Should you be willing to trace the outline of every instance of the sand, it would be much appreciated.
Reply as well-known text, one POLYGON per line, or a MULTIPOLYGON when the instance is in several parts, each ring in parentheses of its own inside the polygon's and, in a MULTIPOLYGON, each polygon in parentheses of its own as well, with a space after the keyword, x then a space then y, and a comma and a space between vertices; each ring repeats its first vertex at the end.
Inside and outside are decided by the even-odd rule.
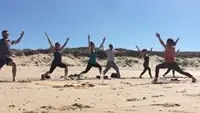
MULTIPOLYGON (((40 75, 50 68, 47 66, 36 66, 32 65, 28 66, 22 66, 18 65, 18 72, 17 76, 18 82, 11 82, 12 78, 11 72, 11 68, 6 66, 0 71, 0 113, 199 113, 200 111, 200 86, 199 82, 195 83, 191 83, 191 79, 185 77, 177 74, 179 81, 171 81, 171 73, 165 78, 160 77, 159 82, 161 84, 151 84, 152 79, 149 79, 147 72, 144 76, 143 75, 144 79, 137 79, 141 71, 141 66, 137 67, 120 67, 123 79, 114 79, 104 80, 104 85, 102 85, 100 80, 95 79, 95 76, 98 75, 98 69, 93 69, 87 74, 84 76, 88 78, 84 80, 67 80, 65 81, 58 78, 63 75, 64 71, 63 69, 57 68, 53 74, 51 74, 52 78, 51 80, 44 81, 40 81, 40 75)), ((84 66, 76 66, 72 67, 69 67, 69 73, 72 74, 78 73, 83 70, 84 70, 84 66)), ((200 73, 198 70, 190 69, 187 70, 194 75, 198 79, 200 79, 200 73)), ((20 58, 15 58, 16 61, 19 65, 21 61, 20 58)), ((115 70, 110 70, 107 75, 110 75, 115 70)), ((153 75, 155 73, 153 68, 153 75)), ((161 74, 165 72, 162 70, 161 74)))

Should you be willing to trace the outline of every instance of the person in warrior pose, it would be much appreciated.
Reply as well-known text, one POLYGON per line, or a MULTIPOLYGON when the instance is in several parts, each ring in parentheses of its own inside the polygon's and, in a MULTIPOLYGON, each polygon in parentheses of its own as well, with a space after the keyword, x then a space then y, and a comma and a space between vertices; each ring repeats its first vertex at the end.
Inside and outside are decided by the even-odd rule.
POLYGON ((65 69, 64 74, 64 78, 67 79, 68 71, 68 66, 62 62, 62 51, 68 42, 69 40, 69 39, 68 37, 63 45, 62 47, 59 42, 56 42, 54 47, 48 35, 47 34, 46 32, 45 34, 50 45, 51 52, 55 53, 54 54, 54 58, 51 65, 50 70, 46 72, 46 73, 41 76, 41 80, 49 79, 50 78, 49 74, 50 74, 54 71, 56 67, 64 68, 65 69))
MULTIPOLYGON (((172 69, 168 69, 163 75, 164 78, 171 70, 172 69)), ((175 74, 175 70, 172 70, 173 79, 174 78, 176 78, 175 74)), ((179 53, 179 50, 177 50, 177 53, 179 53)))
POLYGON ((21 32, 20 37, 16 40, 12 40, 14 41, 9 40, 9 34, 8 30, 3 30, 2 33, 2 37, 4 38, 0 39, 0 71, 1 69, 5 64, 9 66, 12 66, 12 69, 13 81, 16 81, 16 77, 17 69, 16 63, 11 59, 13 58, 10 58, 10 46, 16 44, 18 44, 21 40, 24 34, 24 31, 21 32))
POLYGON ((107 62, 105 70, 103 72, 104 76, 110 69, 111 68, 115 69, 115 70, 117 73, 117 77, 115 78, 120 78, 121 76, 119 70, 119 68, 115 62, 115 52, 117 52, 113 49, 113 45, 111 44, 110 43, 109 48, 110 49, 106 50, 107 56, 107 62))
MULTIPOLYGON (((97 55, 97 49, 95 48, 95 44, 94 43, 90 41, 90 35, 88 35, 88 41, 89 55, 89 59, 86 69, 79 74, 78 78, 80 78, 81 75, 85 74, 93 67, 95 67, 99 69, 99 73, 101 76, 102 72, 102 66, 96 61, 97 55)), ((101 44, 98 49, 103 49, 104 41, 105 43, 105 38, 104 38, 101 44)))
POLYGON ((150 78, 152 78, 151 69, 149 65, 149 54, 147 54, 152 52, 152 47, 151 49, 148 53, 148 50, 146 49, 142 49, 142 52, 136 44, 136 48, 138 49, 138 51, 144 59, 144 61, 143 65, 144 69, 142 73, 141 73, 139 78, 142 78, 142 75, 148 70, 150 78))
POLYGON ((191 78, 193 83, 197 81, 197 79, 193 77, 190 73, 184 72, 175 61, 175 44, 174 40, 169 38, 166 43, 166 45, 161 38, 159 33, 156 33, 156 35, 159 40, 161 44, 165 49, 164 56, 165 62, 160 64, 156 66, 156 70, 155 79, 151 82, 153 83, 157 83, 157 82, 159 75, 159 70, 162 69, 168 68, 176 71, 179 73, 188 77, 191 78))

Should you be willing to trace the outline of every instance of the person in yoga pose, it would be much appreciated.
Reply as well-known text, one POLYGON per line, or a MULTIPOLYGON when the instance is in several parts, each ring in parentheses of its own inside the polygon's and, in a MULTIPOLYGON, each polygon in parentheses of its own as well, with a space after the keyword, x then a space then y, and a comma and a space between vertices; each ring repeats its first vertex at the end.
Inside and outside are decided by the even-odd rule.
MULTIPOLYGON (((170 69, 168 67, 168 70, 163 74, 163 78, 164 77, 172 70, 173 79, 174 78, 176 78, 175 74, 175 70, 170 69)), ((177 50, 177 53, 179 53, 179 50, 177 50)))
POLYGON ((152 47, 150 51, 149 50, 149 53, 147 49, 142 49, 142 52, 136 44, 136 48, 138 49, 138 51, 144 59, 144 61, 143 65, 144 69, 142 73, 140 74, 139 78, 142 78, 142 75, 148 70, 150 78, 152 78, 151 69, 149 65, 149 54, 147 54, 152 52, 152 47))
POLYGON ((54 71, 56 67, 64 68, 65 69, 64 78, 67 79, 68 71, 68 66, 62 62, 62 51, 68 42, 69 40, 69 39, 68 37, 63 45, 62 47, 59 42, 56 42, 54 47, 48 35, 47 34, 46 32, 45 34, 50 45, 51 52, 55 53, 54 54, 54 58, 51 65, 50 70, 46 72, 46 73, 41 76, 41 80, 49 79, 50 78, 49 74, 50 74, 54 71))
POLYGON ((1 69, 5 64, 9 66, 12 66, 12 69, 13 81, 16 81, 16 77, 17 69, 16 63, 14 62, 12 58, 10 58, 11 50, 10 46, 13 45, 18 44, 21 40, 24 34, 24 31, 21 32, 20 37, 16 40, 12 40, 14 41, 9 40, 9 31, 7 30, 3 30, 2 33, 2 37, 4 38, 0 39, 0 71, 1 69))
POLYGON ((99 73, 101 76, 102 72, 102 66, 96 61, 97 55, 97 51, 98 49, 103 49, 103 46, 106 38, 104 38, 100 46, 96 50, 95 45, 92 41, 91 43, 90 36, 89 34, 88 36, 88 44, 89 54, 89 58, 88 63, 86 69, 79 74, 78 73, 78 78, 80 78, 80 76, 87 73, 88 71, 89 73, 89 70, 93 67, 98 68, 99 69, 99 73))
POLYGON ((167 39, 166 45, 161 38, 159 33, 156 33, 156 35, 159 40, 161 44, 165 49, 164 56, 165 62, 158 65, 156 67, 155 79, 151 82, 153 83, 157 83, 157 82, 159 75, 159 71, 160 69, 164 69, 166 68, 174 70, 181 74, 186 76, 190 78, 191 78, 193 83, 197 81, 197 79, 193 77, 190 73, 184 72, 175 61, 175 44, 176 44, 173 39, 169 38, 170 39, 167 39))
POLYGON ((116 69, 114 70, 118 73, 117 74, 116 78, 120 78, 121 77, 120 73, 119 68, 115 62, 115 54, 116 50, 113 49, 113 45, 111 44, 110 43, 109 48, 110 49, 106 50, 107 56, 107 62, 105 70, 103 72, 104 76, 110 69, 111 68, 116 69))

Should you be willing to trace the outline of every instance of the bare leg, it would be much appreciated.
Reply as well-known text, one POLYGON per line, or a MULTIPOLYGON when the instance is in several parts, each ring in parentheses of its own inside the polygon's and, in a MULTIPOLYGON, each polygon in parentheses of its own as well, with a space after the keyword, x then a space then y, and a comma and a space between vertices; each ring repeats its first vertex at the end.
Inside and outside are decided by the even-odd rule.
POLYGON ((7 64, 10 66, 12 66, 12 69, 13 81, 16 81, 16 79, 17 67, 15 62, 12 61, 7 64))
POLYGON ((65 75, 64 78, 66 81, 68 74, 68 66, 66 66, 65 70, 65 74, 64 72, 65 75))

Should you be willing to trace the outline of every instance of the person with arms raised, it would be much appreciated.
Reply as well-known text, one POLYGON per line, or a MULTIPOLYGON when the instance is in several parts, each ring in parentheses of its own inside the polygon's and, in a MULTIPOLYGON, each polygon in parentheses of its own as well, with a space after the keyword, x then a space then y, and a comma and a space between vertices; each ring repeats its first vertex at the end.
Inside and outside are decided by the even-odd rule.
POLYGON ((152 51, 152 47, 151 49, 148 53, 148 50, 146 49, 142 49, 142 52, 136 44, 136 49, 137 47, 138 51, 144 59, 144 61, 143 65, 144 69, 142 73, 141 73, 139 78, 142 78, 142 75, 148 70, 150 78, 152 78, 151 69, 149 65, 149 61, 150 57, 149 59, 149 53, 153 52, 152 51))
POLYGON ((190 78, 191 78, 193 83, 197 81, 197 79, 193 77, 190 73, 184 72, 175 61, 175 43, 173 39, 169 38, 166 43, 166 45, 161 38, 159 33, 156 33, 156 35, 159 40, 161 44, 165 49, 164 56, 165 62, 160 64, 156 66, 156 70, 155 79, 151 82, 153 83, 157 83, 157 82, 159 75, 159 70, 162 69, 168 68, 169 69, 177 71, 177 72, 190 78))
POLYGON ((12 66, 12 69, 13 81, 16 81, 16 77, 17 69, 16 63, 11 59, 13 58, 10 58, 10 46, 16 44, 18 44, 21 40, 24 34, 24 31, 21 32, 20 37, 16 40, 12 40, 14 41, 9 40, 9 31, 7 30, 3 30, 2 33, 2 37, 4 38, 0 39, 0 70, 6 63, 6 65, 11 66, 12 66))
POLYGON ((103 49, 104 41, 105 43, 105 37, 103 40, 100 46, 98 46, 100 47, 96 49, 95 46, 94 42, 91 42, 90 37, 90 35, 88 35, 88 44, 89 54, 89 58, 87 66, 85 70, 81 72, 78 76, 79 79, 81 75, 85 74, 93 67, 95 67, 99 69, 99 73, 101 76, 102 72, 102 66, 96 61, 97 57, 97 50, 102 49, 103 49))
POLYGON ((62 47, 59 42, 56 42, 54 47, 48 35, 47 34, 46 32, 45 34, 50 45, 50 49, 52 53, 53 51, 54 55, 54 58, 51 65, 50 70, 46 72, 46 73, 41 76, 41 80, 50 79, 49 73, 50 74, 54 71, 56 67, 64 68, 65 69, 64 74, 64 79, 67 79, 68 73, 68 66, 64 63, 62 61, 62 52, 67 43, 68 43, 69 39, 68 37, 63 45, 62 47))

